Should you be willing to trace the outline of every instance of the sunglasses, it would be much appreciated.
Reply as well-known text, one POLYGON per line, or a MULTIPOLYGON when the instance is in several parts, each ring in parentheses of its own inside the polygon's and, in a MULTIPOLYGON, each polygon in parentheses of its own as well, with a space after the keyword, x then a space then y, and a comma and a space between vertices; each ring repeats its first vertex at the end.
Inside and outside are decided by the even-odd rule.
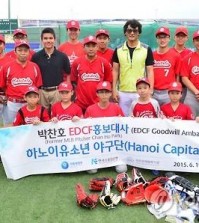
POLYGON ((133 33, 132 32, 136 34, 140 31, 136 28, 131 29, 129 28, 125 31, 129 34, 133 33))

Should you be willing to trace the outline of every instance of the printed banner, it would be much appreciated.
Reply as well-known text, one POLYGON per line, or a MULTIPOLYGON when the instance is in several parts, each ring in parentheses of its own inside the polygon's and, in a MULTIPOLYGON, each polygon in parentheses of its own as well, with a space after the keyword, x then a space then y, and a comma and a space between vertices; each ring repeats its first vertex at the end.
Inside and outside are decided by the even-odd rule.
POLYGON ((77 122, 67 121, 61 121, 57 123, 44 123, 38 126, 28 125, 0 129, 0 151, 1 157, 7 177, 15 180, 29 175, 50 173, 73 172, 109 167, 122 164, 126 164, 142 168, 170 171, 199 172, 199 124, 194 121, 183 121, 179 120, 173 121, 166 119, 154 119, 123 117, 84 119, 77 122))

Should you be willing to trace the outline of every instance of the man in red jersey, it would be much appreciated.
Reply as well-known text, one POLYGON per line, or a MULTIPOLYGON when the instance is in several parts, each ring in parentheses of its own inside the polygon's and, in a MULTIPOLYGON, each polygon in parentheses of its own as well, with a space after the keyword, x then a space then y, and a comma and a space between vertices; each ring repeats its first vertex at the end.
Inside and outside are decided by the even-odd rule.
POLYGON ((183 83, 184 83, 187 88, 187 92, 184 103, 190 106, 193 112, 194 116, 198 116, 199 114, 199 30, 198 30, 193 33, 193 44, 195 47, 195 52, 190 53, 190 54, 183 59, 182 64, 181 74, 183 83))
POLYGON ((67 36, 68 34, 68 40, 60 45, 58 48, 58 50, 64 53, 68 56, 70 63, 71 66, 73 62, 73 61, 79 57, 84 55, 84 49, 83 44, 79 41, 80 29, 80 25, 78 21, 74 20, 69 20, 66 26, 67 36))
POLYGON ((97 31, 95 37, 96 35, 97 44, 98 46, 97 55, 102 57, 106 59, 107 59, 107 61, 111 64, 112 64, 112 60, 113 54, 114 51, 110 48, 108 48, 108 45, 110 40, 110 36, 108 31, 103 29, 101 29, 97 31))
POLYGON ((179 77, 181 62, 180 55, 171 48, 169 47, 170 37, 170 32, 169 28, 165 27, 160 27, 156 32, 156 37, 158 45, 158 46, 157 50, 153 52, 154 60, 154 92, 153 96, 159 103, 161 105, 170 101, 169 99, 168 92, 168 88, 170 84, 178 79, 179 77))
POLYGON ((48 112, 45 108, 38 104, 39 100, 39 91, 37 87, 33 86, 28 86, 30 87, 27 87, 24 98, 27 103, 26 105, 19 109, 16 115, 16 117, 13 123, 13 126, 16 126, 30 124, 38 125, 39 124, 42 122, 47 122, 49 121, 49 117, 48 112))
POLYGON ((10 124, 13 122, 17 112, 26 102, 24 99, 24 94, 26 90, 27 86, 35 85, 36 87, 40 87, 42 84, 42 80, 40 71, 38 66, 34 63, 28 60, 29 53, 30 47, 26 41, 22 40, 15 43, 16 59, 6 64, 0 72, 0 88, 5 89, 7 100, 7 105, 5 111, 6 115, 5 120, 5 125, 10 124))
MULTIPOLYGON (((186 48, 186 45, 185 45, 188 40, 188 30, 187 28, 183 26, 176 27, 175 34, 174 38, 175 44, 173 48, 173 49, 180 54, 181 59, 183 60, 184 57, 188 55, 188 54, 192 52, 190 49, 186 48)), ((180 77, 180 81, 182 84, 183 89, 182 92, 181 102, 185 102, 184 101, 186 94, 187 90, 186 86, 182 83, 182 81, 180 77)))
POLYGON ((75 118, 82 118, 83 116, 81 108, 78 105, 71 101, 72 96, 74 92, 73 89, 73 87, 71 83, 63 82, 58 86, 58 90, 60 95, 61 101, 54 103, 51 110, 51 121, 56 122, 60 120, 71 120, 75 118))
POLYGON ((181 103, 180 100, 182 96, 182 86, 180 82, 173 82, 168 89, 169 99, 170 97, 170 102, 161 106, 161 111, 162 111, 164 116, 166 116, 166 118, 174 119, 189 120, 193 120, 194 118, 193 114, 190 107, 188 105, 184 104, 181 103))
MULTIPOLYGON (((13 38, 14 42, 17 42, 21 40, 24 40, 28 42, 28 37, 27 33, 25 29, 15 29, 13 33, 13 38)), ((11 51, 7 53, 6 52, 6 57, 10 57, 14 59, 16 59, 16 54, 15 49, 11 51)), ((30 51, 29 53, 28 60, 31 60, 32 56, 35 52, 35 51, 31 49, 28 51, 30 51)))
MULTIPOLYGON (((110 102, 110 98, 112 94, 112 92, 111 83, 107 81, 102 81, 104 82, 99 82, 96 88, 96 92, 98 99, 99 97, 99 102, 89 106, 86 110, 85 114, 85 118, 111 117, 115 117, 119 116, 123 118, 124 114, 122 110, 117 103, 110 102)), ((127 167, 126 164, 121 164, 123 165, 118 165, 116 166, 116 170, 118 173, 125 172, 127 171, 127 167)), ((94 170, 89 170, 88 173, 96 173, 97 171, 97 169, 92 169, 94 170)))
POLYGON ((101 57, 97 56, 97 42, 95 37, 93 36, 89 36, 84 39, 84 50, 85 48, 86 55, 76 59, 73 63, 72 65, 71 76, 71 82, 73 82, 76 86, 76 102, 82 109, 83 113, 84 113, 87 107, 97 102, 98 100, 96 93, 96 88, 98 83, 102 81, 107 81, 112 82, 112 74, 111 67, 108 61, 105 59, 101 57))

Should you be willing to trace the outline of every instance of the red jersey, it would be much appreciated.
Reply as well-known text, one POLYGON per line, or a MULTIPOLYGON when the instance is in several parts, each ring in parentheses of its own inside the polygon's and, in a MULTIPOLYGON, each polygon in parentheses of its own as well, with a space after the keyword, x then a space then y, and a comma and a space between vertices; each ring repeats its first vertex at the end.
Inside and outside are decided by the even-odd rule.
POLYGON ((129 116, 137 117, 150 118, 155 118, 159 117, 160 113, 160 108, 158 102, 154 99, 151 98, 148 102, 144 103, 139 101, 138 99, 133 101, 131 105, 130 111, 130 115, 129 116))
POLYGON ((191 49, 185 48, 184 49, 184 50, 180 52, 178 52, 173 46, 173 48, 176 52, 180 54, 181 59, 182 59, 193 51, 189 50, 191 49))
POLYGON ((166 90, 172 82, 176 81, 176 76, 180 74, 181 63, 181 59, 179 53, 178 53, 174 50, 171 47, 166 53, 162 54, 158 53, 157 51, 153 52, 154 60, 154 89, 159 90, 166 90))
POLYGON ((171 107, 171 103, 166 103, 168 104, 165 104, 161 106, 161 110, 163 113, 167 118, 171 118, 185 120, 193 120, 194 118, 193 114, 190 107, 187 105, 180 103, 176 110, 173 110, 172 105, 171 107))
POLYGON ((25 105, 18 111, 15 119, 13 123, 13 126, 17 126, 21 125, 32 124, 33 120, 38 119, 39 119, 44 122, 48 122, 49 121, 49 117, 48 112, 45 108, 40 105, 37 105, 36 109, 32 111, 30 111, 27 109, 27 105, 25 105))
MULTIPOLYGON (((16 55, 15 50, 13 50, 11 51, 5 54, 7 55, 4 56, 9 57, 13 59, 16 59, 16 55)), ((34 50, 30 49, 30 54, 29 52, 28 60, 30 61, 32 57, 35 52, 34 50)))
POLYGON ((118 104, 110 102, 107 108, 103 109, 104 108, 99 107, 98 103, 94 104, 90 106, 86 109, 85 116, 83 117, 87 118, 91 118, 104 117, 113 117, 120 116, 124 117, 123 111, 122 110, 118 104))
POLYGON ((53 105, 51 111, 51 118, 55 117, 59 120, 70 120, 75 116, 77 116, 81 118, 83 117, 82 109, 76 104, 75 103, 71 103, 71 105, 68 105, 70 106, 64 109, 62 105, 62 102, 58 102, 54 104, 53 105))
POLYGON ((24 67, 15 60, 13 60, 5 65, 1 71, 0 69, 0 87, 2 88, 6 88, 6 96, 9 97, 17 99, 23 99, 27 86, 31 86, 34 85, 39 88, 42 84, 42 79, 40 71, 38 65, 30 61, 27 61, 26 65, 24 67))
POLYGON ((84 55, 85 54, 83 44, 80 42, 76 43, 78 44, 73 44, 69 42, 65 42, 61 44, 58 48, 58 50, 62 52, 68 56, 70 63, 71 66, 73 62, 74 62, 74 60, 84 55))
MULTIPOLYGON (((4 57, 0 57, 0 70, 4 69, 3 68, 3 66, 4 66, 8 63, 10 62, 8 61, 14 60, 12 58, 8 59, 7 57, 3 56, 4 57)), ((5 91, 4 93, 3 89, 0 88, 0 95, 5 95, 5 91)), ((1 73, 0 73, 1 76, 3 74, 1 73)))
POLYGON ((103 52, 98 50, 97 53, 98 56, 102 57, 107 60, 111 65, 112 63, 112 59, 114 51, 115 50, 110 49, 112 48, 108 48, 103 52))
POLYGON ((76 102, 81 108, 85 110, 88 106, 93 104, 97 102, 98 98, 96 94, 96 89, 99 82, 103 81, 107 81, 112 82, 112 71, 111 66, 106 59, 97 56, 94 60, 90 62, 86 57, 87 56, 82 56, 84 57, 77 58, 72 65, 71 74, 71 82, 75 82, 77 84, 76 91, 76 98, 77 96, 76 102))
POLYGON ((198 90, 199 90, 199 54, 197 52, 193 52, 191 53, 183 59, 182 64, 181 73, 180 71, 182 77, 183 76, 190 78, 189 79, 198 90))

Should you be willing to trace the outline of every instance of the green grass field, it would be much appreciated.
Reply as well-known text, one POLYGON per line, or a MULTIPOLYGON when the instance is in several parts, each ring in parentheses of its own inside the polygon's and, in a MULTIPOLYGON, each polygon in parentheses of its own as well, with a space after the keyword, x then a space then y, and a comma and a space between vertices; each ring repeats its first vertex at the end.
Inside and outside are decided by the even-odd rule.
MULTIPOLYGON (((156 220, 154 216, 149 213, 145 204, 130 206, 126 206, 121 202, 115 209, 109 210, 106 209, 99 203, 95 209, 91 210, 80 208, 76 205, 75 192, 75 186, 79 181, 85 188, 88 192, 88 183, 90 178, 95 177, 106 176, 117 177, 114 168, 100 169, 97 174, 90 175, 85 172, 60 174, 39 175, 29 176, 16 181, 7 179, 4 170, 2 163, 0 163, 0 223, 77 223, 83 222, 90 223, 148 223, 165 222, 164 219, 156 220)), ((199 184, 198 174, 191 174, 186 177, 194 183, 199 184)), ((145 170, 141 170, 146 179, 151 179, 151 171, 145 170)), ((112 190, 116 193, 115 189, 112 190)))

